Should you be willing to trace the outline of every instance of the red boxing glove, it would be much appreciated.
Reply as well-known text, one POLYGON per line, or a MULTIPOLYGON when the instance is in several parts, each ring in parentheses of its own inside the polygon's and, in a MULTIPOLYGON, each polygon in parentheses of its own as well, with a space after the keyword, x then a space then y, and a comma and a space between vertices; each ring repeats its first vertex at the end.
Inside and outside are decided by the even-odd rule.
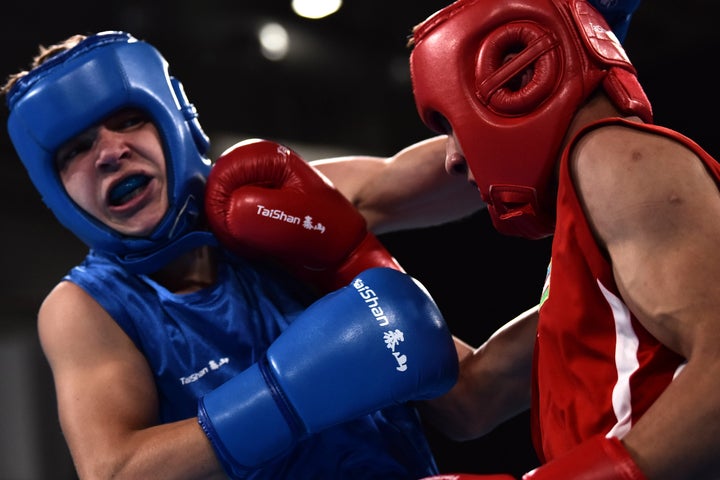
POLYGON ((442 474, 433 476, 427 477, 419 480, 516 480, 512 476, 504 474, 442 474))
POLYGON ((522 480, 564 480, 647 480, 618 438, 612 437, 596 436, 581 444, 566 454, 524 475, 522 480))
MULTIPOLYGON (((603 436, 596 436, 578 446, 566 454, 546 464, 523 475, 522 480, 647 480, 646 476, 642 473, 620 441, 616 437, 607 438, 603 436)), ((426 478, 421 480, 514 480, 512 476, 506 475, 499 475, 446 474, 426 478)))
POLYGON ((253 139, 238 143, 223 153, 212 168, 207 181, 205 200, 205 209, 210 228, 224 246, 239 256, 272 260, 280 263, 301 279, 314 285, 324 292, 333 291, 348 284, 357 274, 371 267, 387 267, 403 271, 397 262, 367 228, 366 221, 353 205, 321 174, 289 148, 270 141, 253 139))

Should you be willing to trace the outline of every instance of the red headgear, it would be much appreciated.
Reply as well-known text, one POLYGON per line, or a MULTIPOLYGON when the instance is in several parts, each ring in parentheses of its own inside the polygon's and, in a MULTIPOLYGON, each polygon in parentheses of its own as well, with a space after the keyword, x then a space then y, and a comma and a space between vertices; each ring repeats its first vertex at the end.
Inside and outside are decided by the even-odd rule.
POLYGON ((446 118, 458 140, 497 230, 505 234, 539 238, 552 234, 554 229, 555 195, 553 175, 564 137, 577 110, 601 86, 623 114, 638 116, 648 123, 652 121, 651 106, 636 78, 634 69, 621 46, 601 15, 584 0, 460 0, 436 13, 415 29, 410 64, 416 105, 423 122, 434 130, 445 134, 440 117, 446 118))

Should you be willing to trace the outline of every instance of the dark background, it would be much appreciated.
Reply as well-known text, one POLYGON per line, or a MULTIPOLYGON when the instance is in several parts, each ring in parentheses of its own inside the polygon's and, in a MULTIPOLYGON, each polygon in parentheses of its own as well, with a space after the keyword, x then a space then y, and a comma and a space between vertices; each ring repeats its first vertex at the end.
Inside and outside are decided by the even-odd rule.
MULTIPOLYGON (((2 78, 26 66, 40 44, 49 45, 74 33, 91 33, 102 30, 125 30, 156 45, 170 61, 172 73, 182 81, 188 95, 200 112, 200 122, 213 141, 216 154, 231 142, 249 137, 263 137, 285 142, 310 159, 345 153, 390 155, 406 145, 431 135, 416 116, 408 77, 406 38, 412 27, 448 2, 425 0, 400 1, 348 0, 336 15, 317 21, 295 18, 287 1, 244 2, 240 1, 94 2, 77 0, 47 4, 12 2, 5 6, 0 23, 0 74, 2 78), (284 23, 294 43, 287 62, 270 62, 259 55, 255 32, 266 19, 284 23)), ((40 301, 61 276, 85 255, 86 248, 58 225, 30 184, 3 128, 0 134, 0 215, 3 274, 0 278, 0 363, 4 369, 0 412, 0 480, 73 479, 74 475, 58 426, 49 371, 37 344, 34 320, 40 301)), ((438 302, 455 334, 478 346, 496 327, 538 302, 549 254, 549 241, 529 241, 497 235, 484 212, 464 221, 444 226, 382 236, 386 244, 409 272, 423 281, 438 302)), ((684 132, 715 155, 720 147, 714 119, 720 97, 715 74, 718 45, 716 1, 646 0, 635 15, 625 46, 654 105, 656 122, 684 132)), ((519 475, 536 464, 530 445, 527 415, 522 415, 481 439, 461 444, 451 443, 429 429, 441 470, 486 473, 505 471, 519 475)), ((7 114, 2 108, 3 126, 7 114)))

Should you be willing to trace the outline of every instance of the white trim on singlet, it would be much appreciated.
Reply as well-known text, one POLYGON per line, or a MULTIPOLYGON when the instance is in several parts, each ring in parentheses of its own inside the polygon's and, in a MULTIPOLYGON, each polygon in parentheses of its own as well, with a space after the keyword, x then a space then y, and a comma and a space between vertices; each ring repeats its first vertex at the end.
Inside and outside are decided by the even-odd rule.
POLYGON ((631 324, 631 315, 627 307, 622 300, 604 287, 598 279, 597 283, 606 300, 611 308, 615 329, 615 365, 617 373, 617 383, 613 386, 612 403, 617 422, 605 436, 622 438, 632 427, 632 410, 630 384, 630 379, 633 373, 638 370, 639 364, 637 356, 639 347, 639 340, 631 324))

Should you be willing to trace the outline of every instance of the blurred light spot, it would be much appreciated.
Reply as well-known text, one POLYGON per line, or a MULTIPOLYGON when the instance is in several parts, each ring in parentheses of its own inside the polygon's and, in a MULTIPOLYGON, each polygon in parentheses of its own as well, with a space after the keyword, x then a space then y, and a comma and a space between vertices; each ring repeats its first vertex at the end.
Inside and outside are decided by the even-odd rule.
POLYGON ((289 47, 289 37, 285 28, 281 25, 277 23, 267 23, 260 28, 259 35, 259 40, 261 48, 261 52, 264 57, 270 60, 275 61, 282 60, 287 55, 289 47))
POLYGON ((388 66, 389 76, 391 80, 394 84, 403 86, 410 85, 409 57, 406 55, 399 55, 401 56, 396 56, 390 61, 388 66))
POLYGON ((342 5, 342 0, 292 0, 292 10, 298 15, 305 18, 314 19, 319 19, 330 15, 336 12, 342 5))

